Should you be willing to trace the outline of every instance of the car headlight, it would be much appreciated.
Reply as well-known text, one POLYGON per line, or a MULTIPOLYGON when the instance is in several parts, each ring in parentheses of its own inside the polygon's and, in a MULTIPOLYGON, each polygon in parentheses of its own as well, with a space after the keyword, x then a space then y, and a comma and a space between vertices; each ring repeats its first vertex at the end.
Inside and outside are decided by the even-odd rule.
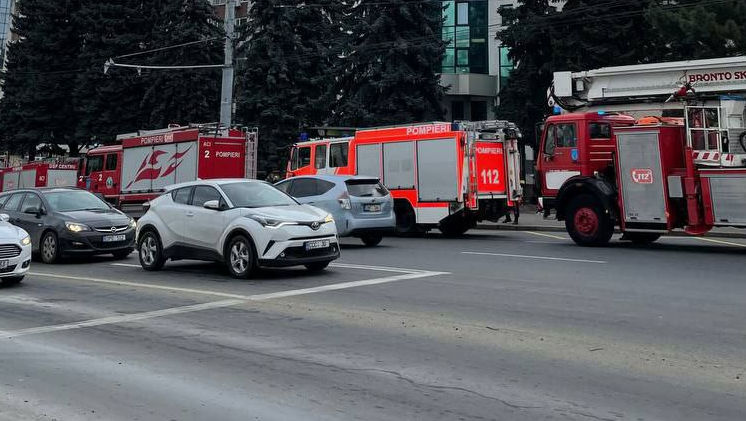
POLYGON ((269 217, 260 215, 250 215, 249 217, 254 220, 261 224, 261 225, 265 227, 276 228, 286 225, 297 225, 297 222, 288 221, 269 217))
POLYGON ((324 220, 324 223, 334 223, 334 219, 332 215, 331 214, 327 214, 324 220))
POLYGON ((26 235, 21 241, 21 244, 24 246, 28 246, 31 244, 31 240, 30 236, 26 235))
POLYGON ((90 231, 90 227, 86 225, 73 222, 66 222, 65 225, 68 230, 72 232, 76 233, 84 231, 90 231))
POLYGON ((137 227, 137 221, 135 219, 131 219, 129 223, 129 226, 134 229, 137 227))

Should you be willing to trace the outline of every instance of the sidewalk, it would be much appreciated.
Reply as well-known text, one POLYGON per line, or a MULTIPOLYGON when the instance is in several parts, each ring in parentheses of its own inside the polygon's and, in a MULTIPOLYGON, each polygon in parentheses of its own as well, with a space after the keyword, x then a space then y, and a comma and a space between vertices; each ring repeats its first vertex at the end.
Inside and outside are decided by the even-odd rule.
MULTIPOLYGON (((482 222, 477 225, 477 229, 492 230, 525 231, 566 232, 564 221, 556 221, 554 213, 548 218, 544 219, 542 213, 536 213, 536 207, 533 205, 526 205, 521 207, 521 212, 518 226, 511 223, 504 223, 482 222)), ((737 238, 746 238, 746 229, 730 228, 715 228, 704 236, 708 237, 737 238)), ((675 231, 669 235, 685 236, 689 236, 682 231, 675 231)))

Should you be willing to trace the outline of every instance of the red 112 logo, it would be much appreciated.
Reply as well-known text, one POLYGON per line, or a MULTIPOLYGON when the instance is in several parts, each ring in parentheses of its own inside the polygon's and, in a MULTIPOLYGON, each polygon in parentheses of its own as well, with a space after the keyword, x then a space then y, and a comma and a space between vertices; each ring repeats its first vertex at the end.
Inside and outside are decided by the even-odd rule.
POLYGON ((631 169, 631 175, 633 182, 640 184, 653 184, 653 171, 650 169, 631 169))

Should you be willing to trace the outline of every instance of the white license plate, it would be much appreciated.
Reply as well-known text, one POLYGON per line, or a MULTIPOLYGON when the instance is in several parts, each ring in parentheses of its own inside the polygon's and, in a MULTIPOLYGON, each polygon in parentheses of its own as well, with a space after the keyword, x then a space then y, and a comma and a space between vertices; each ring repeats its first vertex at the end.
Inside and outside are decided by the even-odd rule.
POLYGON ((379 204, 365 204, 363 208, 364 212, 380 212, 381 210, 381 205, 379 204))
POLYGON ((126 239, 126 235, 121 234, 123 235, 111 235, 103 236, 102 242, 118 242, 125 241, 126 239))
POLYGON ((0 269, 6 269, 9 265, 9 261, 7 260, 0 260, 0 269))
POLYGON ((327 248, 331 245, 329 240, 316 240, 314 241, 309 241, 305 243, 305 249, 308 250, 327 248))

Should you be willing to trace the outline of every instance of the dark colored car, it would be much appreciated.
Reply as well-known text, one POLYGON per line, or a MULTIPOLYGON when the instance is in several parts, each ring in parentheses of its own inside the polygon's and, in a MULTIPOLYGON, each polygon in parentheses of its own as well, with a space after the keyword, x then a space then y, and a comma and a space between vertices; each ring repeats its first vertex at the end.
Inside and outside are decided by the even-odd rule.
POLYGON ((28 232, 32 241, 32 251, 39 254, 44 263, 53 263, 65 255, 82 254, 86 255, 101 254, 112 254, 117 258, 124 258, 131 253, 134 248, 136 224, 134 220, 87 191, 74 188, 41 188, 16 190, 0 194, 0 212, 9 215, 11 223, 22 228, 28 232))

